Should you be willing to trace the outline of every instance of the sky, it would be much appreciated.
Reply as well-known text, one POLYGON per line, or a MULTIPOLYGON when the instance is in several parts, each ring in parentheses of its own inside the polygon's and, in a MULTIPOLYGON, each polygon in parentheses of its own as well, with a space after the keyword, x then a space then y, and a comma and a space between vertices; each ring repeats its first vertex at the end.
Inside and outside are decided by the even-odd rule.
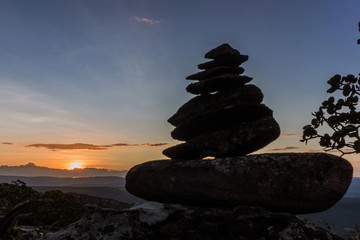
MULTIPOLYGON (((194 96, 186 92, 185 88, 189 83, 185 77, 199 71, 196 65, 206 61, 203 54, 223 43, 228 43, 243 54, 249 55, 249 60, 242 65, 245 69, 244 74, 254 78, 252 83, 260 87, 264 95, 264 103, 274 111, 274 116, 280 125, 282 133, 279 139, 258 152, 306 152, 321 151, 316 140, 307 145, 298 141, 303 127, 311 121, 311 115, 328 96, 326 81, 335 74, 359 74, 360 46, 355 43, 360 36, 358 28, 360 1, 310 0, 295 1, 281 0, 212 0, 184 1, 149 0, 16 0, 2 0, 0 7, 0 165, 17 166, 32 162, 39 166, 68 169, 75 164, 82 167, 122 170, 150 160, 167 158, 160 152, 166 148, 179 142, 171 138, 170 133, 173 128, 166 120, 183 104, 194 96)), ((355 176, 360 176, 359 155, 344 156, 355 166, 355 176)))

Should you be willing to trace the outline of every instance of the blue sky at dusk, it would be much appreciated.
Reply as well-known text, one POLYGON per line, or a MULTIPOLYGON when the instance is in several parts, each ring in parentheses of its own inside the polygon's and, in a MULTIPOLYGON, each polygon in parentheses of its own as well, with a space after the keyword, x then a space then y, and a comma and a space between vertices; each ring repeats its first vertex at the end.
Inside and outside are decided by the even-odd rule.
MULTIPOLYGON (((287 150, 303 151, 320 150, 316 142, 306 146, 298 141, 303 127, 311 121, 311 115, 328 95, 326 81, 335 74, 359 74, 360 46, 355 43, 360 36, 358 28, 360 1, 305 0, 301 1, 275 0, 220 1, 110 0, 40 0, 36 1, 20 0, 14 1, 6 0, 0 2, 0 138, 1 165, 20 165, 31 161, 40 166, 64 168, 75 162, 80 162, 83 166, 118 169, 127 169, 136 164, 155 159, 166 158, 160 153, 163 149, 178 142, 169 137, 173 127, 166 121, 183 104, 194 96, 186 92, 185 88, 189 83, 185 77, 198 71, 197 64, 207 61, 203 57, 206 52, 223 43, 228 43, 243 54, 249 55, 249 60, 242 65, 245 69, 245 74, 255 79, 251 82, 261 88, 264 95, 264 103, 272 109, 284 135, 260 152, 273 151, 293 147, 287 150), (109 146, 105 149, 77 148, 50 148, 48 144, 69 144, 82 143, 97 146, 109 146), (156 143, 169 143, 157 147, 156 143)), ((358 172, 358 156, 348 156, 358 172)))

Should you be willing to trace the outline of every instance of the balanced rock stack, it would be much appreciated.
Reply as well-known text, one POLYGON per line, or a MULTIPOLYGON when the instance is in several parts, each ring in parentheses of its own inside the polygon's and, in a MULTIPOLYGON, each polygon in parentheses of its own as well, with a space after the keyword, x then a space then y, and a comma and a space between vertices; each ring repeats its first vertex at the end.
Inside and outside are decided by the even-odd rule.
POLYGON ((198 69, 205 70, 189 76, 185 79, 192 80, 198 80, 198 82, 192 83, 186 88, 189 93, 201 95, 192 99, 183 105, 168 121, 170 123, 176 127, 171 134, 174 139, 187 142, 169 148, 163 151, 163 154, 173 159, 192 159, 208 157, 209 156, 216 157, 239 156, 247 154, 262 148, 280 136, 280 127, 272 116, 272 110, 261 103, 263 99, 263 95, 260 89, 254 85, 246 84, 252 80, 251 77, 241 75, 245 70, 238 66, 248 60, 248 56, 242 55, 236 50, 227 44, 223 44, 205 54, 205 58, 213 59, 214 60, 198 65, 198 69))
POLYGON ((324 211, 341 199, 346 192, 352 180, 353 168, 348 161, 340 157, 324 153, 289 153, 246 155, 265 146, 277 138, 280 133, 279 126, 272 116, 272 111, 262 103, 263 95, 258 87, 248 84, 252 78, 240 75, 244 71, 239 65, 247 60, 248 56, 242 55, 227 44, 223 44, 207 53, 204 57, 214 59, 198 66, 202 71, 186 78, 190 80, 199 80, 187 86, 187 91, 200 95, 195 97, 181 107, 168 121, 176 127, 172 134, 173 138, 187 142, 166 149, 163 153, 172 159, 152 161, 137 165, 128 172, 126 178, 126 189, 132 194, 150 201, 206 207, 235 208, 240 205, 261 207, 274 212, 283 212, 297 214, 324 211), (212 156, 216 159, 203 160, 203 157, 212 156))

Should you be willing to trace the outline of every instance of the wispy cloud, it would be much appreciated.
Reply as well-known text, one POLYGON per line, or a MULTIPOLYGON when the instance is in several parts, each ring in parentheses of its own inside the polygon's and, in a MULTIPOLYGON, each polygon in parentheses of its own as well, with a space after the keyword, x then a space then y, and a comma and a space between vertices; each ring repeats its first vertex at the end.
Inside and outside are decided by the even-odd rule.
POLYGON ((163 22, 163 20, 155 20, 147 18, 135 16, 136 17, 134 17, 136 21, 141 22, 147 23, 152 25, 157 24, 159 24, 163 22))
POLYGON ((155 143, 153 144, 149 143, 133 144, 122 143, 119 143, 115 144, 110 145, 112 146, 118 147, 129 146, 147 146, 154 147, 167 145, 170 143, 155 143))
POLYGON ((0 144, 7 145, 15 145, 15 143, 7 142, 3 142, 0 144))
POLYGON ((55 150, 108 150, 109 148, 116 147, 124 147, 143 146, 156 147, 161 146, 168 145, 168 143, 146 143, 136 144, 120 143, 105 145, 97 145, 84 143, 64 144, 49 144, 40 143, 36 144, 27 145, 24 147, 33 148, 44 148, 49 149, 54 151, 55 150))
POLYGON ((147 146, 154 147, 160 146, 169 145, 169 143, 156 143, 154 144, 147 143, 143 144, 143 146, 147 146))
POLYGON ((282 134, 279 136, 284 137, 300 137, 300 135, 299 134, 289 133, 287 134, 282 134))
POLYGON ((60 103, 54 100, 49 96, 45 94, 37 92, 34 90, 23 85, 14 83, 15 81, 0 78, 0 111, 2 114, 0 120, 0 128, 2 135, 12 135, 22 129, 24 133, 31 135, 38 133, 40 128, 44 131, 46 125, 47 129, 52 129, 52 133, 55 128, 75 128, 79 129, 88 126, 84 121, 79 121, 71 117, 71 112, 60 103))
POLYGON ((270 149, 269 151, 273 152, 280 151, 295 150, 301 149, 298 147, 289 146, 291 147, 278 148, 270 149))
POLYGON ((81 143, 69 144, 43 144, 39 143, 41 144, 34 144, 28 145, 25 147, 44 148, 45 148, 53 150, 107 150, 112 145, 97 145, 81 143))
POLYGON ((306 149, 305 151, 304 149, 304 153, 312 153, 325 152, 322 150, 310 149, 306 149))

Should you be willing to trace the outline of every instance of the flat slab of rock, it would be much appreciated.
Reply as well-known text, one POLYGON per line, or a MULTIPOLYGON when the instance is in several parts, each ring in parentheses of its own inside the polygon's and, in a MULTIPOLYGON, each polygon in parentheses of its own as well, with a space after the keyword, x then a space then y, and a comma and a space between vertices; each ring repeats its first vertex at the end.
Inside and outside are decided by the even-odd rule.
POLYGON ((275 212, 285 212, 297 214, 320 212, 329 208, 342 198, 346 192, 351 182, 353 174, 353 168, 347 160, 333 155, 322 153, 282 153, 278 154, 264 154, 208 160, 191 160, 187 161, 169 160, 161 160, 148 162, 135 166, 126 175, 126 188, 131 194, 147 200, 168 203, 178 203, 188 205, 206 206, 233 207, 240 205, 259 206, 275 212))
POLYGON ((244 69, 240 67, 218 67, 211 69, 196 73, 185 78, 188 80, 203 80, 211 78, 219 75, 226 74, 240 74, 244 72, 244 69))
POLYGON ((240 87, 244 85, 252 80, 252 78, 247 76, 242 76, 235 74, 224 74, 205 80, 204 80, 194 83, 189 84, 186 88, 186 89, 189 93, 196 94, 207 94, 219 91, 223 91, 240 87))
POLYGON ((177 126, 191 118, 195 117, 203 113, 210 111, 215 111, 235 105, 244 104, 257 104, 261 103, 263 99, 263 95, 260 89, 254 85, 250 84, 239 88, 224 92, 219 92, 214 94, 197 96, 191 99, 186 103, 182 106, 179 109, 173 116, 169 118, 168 122, 175 126, 177 126))
POLYGON ((91 239, 95 240, 114 239, 151 239, 156 240, 160 239, 195 240, 225 240, 258 239, 277 240, 281 239, 326 240, 341 240, 342 238, 330 232, 305 222, 290 214, 278 213, 272 213, 262 209, 251 207, 240 206, 235 209, 223 209, 182 206, 173 204, 163 204, 148 202, 132 208, 119 211, 108 209, 95 209, 79 221, 73 224, 67 228, 56 232, 46 234, 41 240, 60 240, 69 239, 86 240, 91 239))
POLYGON ((248 122, 271 116, 272 118, 273 111, 267 107, 263 104, 240 104, 238 105, 228 106, 228 107, 214 111, 203 112, 197 116, 191 117, 185 122, 180 125, 174 129, 171 133, 172 138, 179 140, 187 141, 197 136, 206 132, 211 132, 231 127, 240 123, 248 122))
POLYGON ((228 66, 235 67, 240 65, 248 60, 248 56, 246 55, 237 55, 229 54, 231 55, 226 55, 220 56, 215 59, 212 61, 206 62, 198 65, 198 68, 204 70, 213 68, 221 66, 228 66))
POLYGON ((264 147, 279 137, 280 133, 280 128, 275 119, 271 116, 252 121, 240 123, 237 125, 231 126, 227 128, 215 131, 203 133, 184 143, 170 147, 164 150, 163 154, 172 159, 193 159, 209 157, 218 157, 241 156, 251 153, 264 147))

